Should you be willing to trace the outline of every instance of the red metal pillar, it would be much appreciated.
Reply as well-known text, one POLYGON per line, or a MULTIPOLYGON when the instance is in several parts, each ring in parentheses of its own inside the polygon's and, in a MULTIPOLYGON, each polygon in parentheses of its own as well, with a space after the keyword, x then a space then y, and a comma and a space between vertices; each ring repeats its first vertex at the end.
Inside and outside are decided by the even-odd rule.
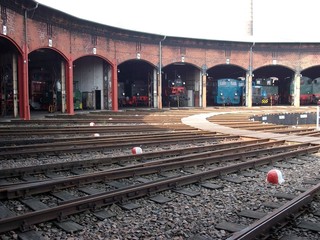
POLYGON ((22 84, 19 87, 19 93, 20 91, 19 98, 19 105, 21 109, 20 110, 20 115, 22 119, 26 120, 30 120, 30 114, 29 97, 28 78, 28 48, 26 43, 24 46, 23 52, 22 71, 22 79, 18 80, 20 81, 18 82, 22 84))
POLYGON ((67 113, 71 115, 74 115, 74 111, 73 92, 73 63, 71 59, 70 60, 69 58, 68 63, 66 66, 66 73, 67 71, 66 78, 66 97, 67 113))
POLYGON ((112 69, 113 69, 112 78, 112 110, 114 111, 118 111, 118 80, 117 76, 118 73, 117 68, 117 64, 113 64, 112 69))

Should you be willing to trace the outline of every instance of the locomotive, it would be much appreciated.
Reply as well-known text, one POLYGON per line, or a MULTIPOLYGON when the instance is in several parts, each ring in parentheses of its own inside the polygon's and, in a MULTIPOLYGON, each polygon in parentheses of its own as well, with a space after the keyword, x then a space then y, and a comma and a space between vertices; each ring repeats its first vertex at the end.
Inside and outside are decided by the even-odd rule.
MULTIPOLYGON (((29 102, 31 110, 38 110, 45 111, 54 112, 61 109, 62 105, 62 96, 61 81, 53 76, 51 72, 37 69, 30 70, 29 94, 29 102)), ((74 106, 74 110, 78 110, 82 109, 82 91, 75 89, 74 92, 74 100, 73 98, 74 106)))
POLYGON ((267 78, 258 78, 252 81, 252 104, 255 105, 274 105, 278 104, 279 98, 278 87, 277 82, 278 84, 278 78, 274 77, 271 77, 267 78))
POLYGON ((168 80, 168 84, 166 88, 165 89, 165 95, 167 102, 169 106, 175 105, 179 107, 180 106, 186 106, 187 104, 188 97, 187 94, 187 89, 184 82, 179 75, 173 80, 168 80))
MULTIPOLYGON (((307 105, 314 104, 317 102, 316 98, 320 97, 320 92, 317 90, 320 89, 320 85, 318 88, 318 81, 319 79, 312 80, 311 78, 304 76, 302 76, 300 80, 300 104, 303 105, 307 105)), ((293 105, 294 99, 294 79, 291 79, 290 84, 290 90, 289 103, 293 105)))
POLYGON ((238 79, 225 78, 221 79, 216 80, 218 81, 214 81, 213 80, 212 85, 213 103, 216 105, 240 105, 242 97, 243 87, 244 86, 243 81, 242 81, 238 79))
POLYGON ((34 69, 33 71, 32 69, 30 76, 29 89, 30 105, 31 109, 36 110, 47 110, 49 109, 49 105, 51 104, 53 100, 52 81, 50 73, 48 71, 44 71, 39 69, 34 69))
POLYGON ((149 101, 150 99, 148 95, 148 90, 146 84, 142 81, 135 81, 134 83, 130 84, 126 84, 122 82, 118 84, 118 93, 119 99, 118 97, 119 106, 126 107, 149 106, 149 101))
POLYGON ((313 99, 313 103, 318 104, 319 106, 320 100, 320 77, 316 78, 315 78, 312 83, 312 87, 313 99))

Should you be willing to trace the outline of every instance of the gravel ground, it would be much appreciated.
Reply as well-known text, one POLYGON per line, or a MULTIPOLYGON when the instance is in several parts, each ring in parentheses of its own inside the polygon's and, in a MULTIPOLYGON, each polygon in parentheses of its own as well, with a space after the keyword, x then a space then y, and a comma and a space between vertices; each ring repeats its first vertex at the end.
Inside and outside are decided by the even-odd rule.
MULTIPOLYGON (((247 181, 241 184, 237 184, 218 179, 213 179, 209 182, 225 186, 221 189, 212 190, 193 184, 189 188, 200 193, 197 197, 190 197, 171 190, 160 193, 172 200, 163 204, 156 203, 148 197, 141 198, 133 201, 141 207, 131 210, 125 210, 117 204, 103 208, 116 215, 100 221, 90 210, 69 218, 84 227, 81 231, 70 233, 63 231, 53 223, 43 223, 35 226, 35 230, 39 231, 45 240, 84 240, 99 239, 122 240, 130 239, 135 240, 208 240, 215 239, 224 240, 231 236, 229 232, 215 228, 216 224, 226 221, 237 221, 242 224, 251 224, 253 220, 239 217, 238 212, 245 209, 264 211, 271 211, 262 205, 263 202, 285 202, 272 196, 277 192, 283 192, 299 194, 294 188, 299 187, 310 187, 310 185, 303 185, 303 180, 310 178, 315 178, 319 175, 320 163, 320 154, 314 154, 311 161, 305 161, 303 165, 292 164, 292 168, 278 168, 284 174, 285 182, 280 185, 270 185, 265 182, 266 173, 252 169, 253 177, 246 177, 247 181)), ((305 239, 320 239, 320 234, 304 230, 300 231, 290 226, 280 234, 294 234, 305 239)), ((53 159, 43 159, 41 163, 34 159, 28 164, 25 160, 0 163, 0 167, 15 167, 21 164, 28 165, 49 163, 53 159)), ((18 232, 12 231, 5 234, 0 235, 1 240, 19 239, 18 232)), ((78 157, 57 159, 59 161, 67 161, 78 157)), ((315 222, 320 222, 317 217, 312 216, 315 222)), ((20 203, 21 211, 24 209, 20 203)))
MULTIPOLYGON (((119 240, 130 239, 134 240, 143 239, 152 239, 156 240, 167 239, 181 240, 186 239, 225 239, 229 237, 230 233, 214 228, 217 224, 223 221, 232 221, 236 220, 242 224, 250 224, 252 220, 238 217, 237 213, 245 208, 253 210, 268 211, 261 203, 270 201, 277 202, 282 201, 272 196, 276 192, 300 193, 294 189, 303 185, 303 180, 318 177, 320 166, 320 158, 319 154, 314 154, 311 161, 305 161, 304 165, 292 164, 292 168, 280 169, 283 173, 285 181, 282 185, 270 185, 265 182, 266 174, 262 172, 254 170, 250 171, 256 176, 247 179, 246 183, 240 184, 236 184, 219 179, 211 179, 212 183, 224 185, 223 189, 212 190, 194 185, 187 186, 193 190, 201 194, 193 198, 173 191, 167 191, 160 193, 172 200, 161 205, 152 201, 147 197, 132 201, 141 207, 128 211, 115 204, 104 209, 116 214, 115 216, 104 220, 100 220, 88 211, 78 215, 70 217, 71 219, 83 226, 83 230, 72 233, 67 233, 60 230, 54 223, 46 223, 36 226, 36 230, 41 231, 44 239, 66 240, 87 239, 106 239, 119 240)), ((320 239, 320 234, 307 231, 298 231, 290 228, 283 231, 283 233, 296 233, 296 235, 310 239, 320 239)), ((18 235, 14 231, 6 234, 1 235, 1 239, 17 239, 18 235)), ((315 217, 314 222, 320 220, 315 217)))
MULTIPOLYGON (((58 156, 46 156, 48 155, 43 156, 23 158, 5 159, 7 160, 0 161, 0 169, 7 169, 19 167, 24 167, 41 165, 48 164, 66 162, 86 160, 90 159, 107 157, 111 157, 128 155, 132 155, 131 148, 125 149, 116 149, 112 150, 108 149, 104 151, 92 151, 88 153, 70 153, 62 154, 58 156)), ((143 147, 142 151, 145 153, 152 152, 157 152, 174 149, 182 149, 191 147, 202 146, 210 146, 216 143, 210 142, 202 142, 197 144, 198 143, 190 144, 189 143, 183 144, 171 144, 166 146, 150 147, 143 147)), ((221 142, 221 143, 231 141, 231 140, 221 142)))

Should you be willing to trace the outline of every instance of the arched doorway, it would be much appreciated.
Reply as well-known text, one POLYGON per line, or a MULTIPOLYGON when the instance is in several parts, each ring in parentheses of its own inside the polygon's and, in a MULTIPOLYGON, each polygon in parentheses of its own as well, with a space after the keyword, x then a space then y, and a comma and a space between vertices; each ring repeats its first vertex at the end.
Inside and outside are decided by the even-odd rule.
POLYGON ((155 81, 155 68, 149 63, 145 61, 141 60, 129 60, 118 65, 118 98, 119 108, 142 107, 153 107, 154 103, 153 99, 153 94, 155 87, 154 85, 155 81))
POLYGON ((201 84, 201 78, 200 69, 196 67, 191 64, 183 62, 177 62, 164 67, 163 69, 162 84, 162 101, 163 107, 200 107, 201 103, 201 99, 200 99, 202 87, 201 84))
POLYGON ((243 87, 245 82, 246 70, 238 66, 230 64, 223 64, 212 67, 207 70, 207 89, 206 87, 207 92, 206 96, 207 106, 226 105, 243 105, 243 87), (232 83, 237 83, 236 85, 232 83), (226 83, 226 85, 223 84, 226 83))
POLYGON ((28 55, 29 74, 28 78, 29 80, 29 101, 31 113, 37 111, 46 111, 53 112, 58 111, 65 112, 65 90, 66 72, 65 68, 66 62, 62 56, 57 52, 51 49, 45 48, 35 50, 28 55))
POLYGON ((111 67, 109 63, 103 59, 97 56, 84 56, 74 61, 73 67, 74 77, 73 81, 74 107, 75 110, 94 110, 111 109, 111 101, 109 97, 109 93, 111 90, 111 67))
POLYGON ((18 104, 19 98, 19 83, 18 78, 20 70, 18 66, 18 57, 21 56, 18 50, 14 44, 9 40, 5 38, 0 37, 0 98, 1 102, 0 107, 0 116, 2 117, 9 116, 18 117, 19 108, 18 104))
MULTIPOLYGON (((262 87, 267 87, 271 90, 266 90, 266 94, 271 94, 278 95, 278 98, 275 104, 284 105, 291 105, 290 90, 290 85, 292 82, 294 74, 293 70, 287 67, 278 65, 270 65, 255 69, 253 73, 254 73, 253 84, 256 84, 257 87, 261 86, 262 87), (275 89, 270 88, 272 87, 275 89)), ((253 105, 261 104, 263 103, 259 103, 253 99, 253 105)), ((263 94, 263 89, 259 88, 256 89, 261 90, 261 94, 258 95, 263 94)), ((270 100, 267 104, 269 105, 271 102, 270 100)), ((254 94, 254 88, 253 90, 253 96, 254 94)))

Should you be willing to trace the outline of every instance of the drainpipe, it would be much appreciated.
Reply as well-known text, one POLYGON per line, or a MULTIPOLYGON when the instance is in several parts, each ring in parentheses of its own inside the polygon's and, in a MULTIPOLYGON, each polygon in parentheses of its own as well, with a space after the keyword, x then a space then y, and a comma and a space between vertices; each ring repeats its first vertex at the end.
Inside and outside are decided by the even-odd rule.
POLYGON ((24 14, 25 26, 25 45, 27 42, 27 13, 34 10, 38 8, 39 3, 36 3, 36 6, 32 8, 25 8, 24 14))
POLYGON ((158 109, 162 109, 162 43, 166 38, 166 36, 164 36, 164 37, 161 41, 160 39, 159 46, 159 69, 158 86, 158 109))
POLYGON ((24 11, 24 31, 25 29, 24 36, 24 54, 23 59, 24 57, 23 64, 23 84, 22 89, 21 87, 23 99, 19 100, 23 102, 23 107, 20 114, 24 120, 30 120, 30 110, 29 103, 28 74, 28 50, 27 25, 27 21, 28 15, 27 17, 28 12, 32 11, 38 8, 39 3, 36 3, 35 7, 31 8, 25 8, 24 11))

